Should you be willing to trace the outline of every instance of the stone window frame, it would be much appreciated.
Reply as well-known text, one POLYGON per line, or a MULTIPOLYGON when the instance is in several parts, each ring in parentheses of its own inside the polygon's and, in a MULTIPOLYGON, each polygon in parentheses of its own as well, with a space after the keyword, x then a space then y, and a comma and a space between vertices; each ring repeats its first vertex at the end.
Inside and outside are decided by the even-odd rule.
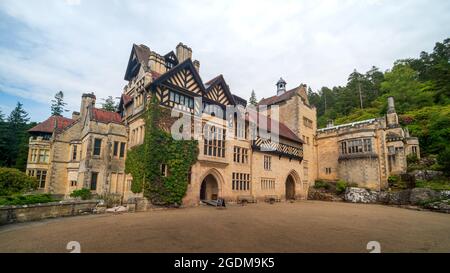
POLYGON ((103 140, 100 138, 94 138, 93 149, 93 156, 100 157, 101 157, 101 150, 102 150, 101 148, 103 140))
POLYGON ((261 190, 275 190, 276 183, 276 179, 274 178, 269 178, 261 177, 261 181, 260 182, 261 186, 261 190))
POLYGON ((203 152, 205 156, 225 158, 225 139, 226 131, 222 128, 215 126, 211 126, 205 125, 204 128, 204 150, 203 152))
POLYGON ((235 191, 250 191, 251 186, 250 179, 250 174, 248 173, 241 173, 233 172, 232 175, 232 190, 235 191))
POLYGON ((243 147, 238 146, 234 146, 233 149, 233 162, 243 164, 248 164, 248 149, 243 147))
POLYGON ((98 176, 99 173, 97 172, 91 172, 91 174, 90 187, 89 187, 91 191, 95 191, 97 190, 98 176), (95 176, 95 180, 94 178, 95 176))
POLYGON ((272 168, 271 162, 272 164, 272 156, 264 155, 264 160, 263 164, 265 172, 266 171, 270 171, 272 170, 271 166, 272 168))

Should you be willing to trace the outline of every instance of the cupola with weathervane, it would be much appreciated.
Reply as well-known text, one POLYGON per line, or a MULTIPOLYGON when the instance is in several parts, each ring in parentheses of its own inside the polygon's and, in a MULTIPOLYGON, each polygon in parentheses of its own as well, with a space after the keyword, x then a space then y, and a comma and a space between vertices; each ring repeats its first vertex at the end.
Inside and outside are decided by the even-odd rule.
POLYGON ((276 83, 277 89, 277 96, 284 94, 286 91, 286 83, 284 79, 280 77, 279 81, 276 83))

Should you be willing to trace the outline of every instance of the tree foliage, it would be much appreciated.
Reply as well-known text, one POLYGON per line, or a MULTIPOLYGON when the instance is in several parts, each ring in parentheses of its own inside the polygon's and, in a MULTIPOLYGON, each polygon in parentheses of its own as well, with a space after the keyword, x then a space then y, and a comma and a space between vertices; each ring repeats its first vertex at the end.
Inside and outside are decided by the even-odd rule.
POLYGON ((251 95, 249 99, 249 103, 252 105, 256 106, 258 103, 255 92, 256 91, 252 90, 251 95))
POLYGON ((37 188, 38 184, 37 180, 35 178, 27 176, 26 174, 16 169, 10 168, 0 168, 0 196, 9 196, 14 194, 23 193, 37 188))
POLYGON ((430 155, 444 153, 445 148, 450 146, 450 38, 436 44, 432 53, 421 52, 419 59, 414 58, 396 61, 391 69, 382 73, 377 67, 373 67, 365 73, 361 73, 355 70, 349 75, 346 86, 323 87, 316 92, 308 92, 310 103, 316 106, 318 118, 318 127, 324 127, 329 119, 335 120, 335 124, 339 124, 379 117, 385 114, 387 110, 387 97, 391 96, 395 97, 395 107, 400 119, 401 124, 408 127, 412 135, 419 137, 422 155, 430 155), (361 109, 361 99, 363 107, 361 109))
POLYGON ((163 119, 170 115, 167 110, 160 107, 156 97, 153 97, 149 105, 145 114, 145 131, 144 142, 141 146, 134 147, 127 153, 126 166, 126 172, 133 176, 132 191, 136 193, 141 191, 153 204, 162 205, 171 205, 176 204, 180 205, 187 189, 189 171, 192 165, 196 162, 198 154, 198 142, 194 140, 174 140, 170 134, 162 129, 160 125, 163 119), (162 175, 161 168, 162 163, 168 167, 168 176, 162 175))
POLYGON ((63 91, 58 91, 55 95, 53 100, 50 102, 52 102, 51 107, 51 114, 57 116, 62 116, 63 113, 69 111, 65 109, 65 106, 68 104, 64 102, 64 95, 63 91))
POLYGON ((104 100, 104 103, 102 103, 102 109, 108 111, 112 112, 116 112, 118 108, 118 106, 113 97, 112 96, 108 96, 106 99, 102 99, 104 100))

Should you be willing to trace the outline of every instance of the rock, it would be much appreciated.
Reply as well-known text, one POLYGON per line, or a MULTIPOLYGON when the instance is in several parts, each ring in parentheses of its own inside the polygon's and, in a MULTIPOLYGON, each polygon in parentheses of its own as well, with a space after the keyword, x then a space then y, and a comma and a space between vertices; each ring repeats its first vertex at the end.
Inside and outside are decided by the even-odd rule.
POLYGON ((447 200, 443 200, 431 203, 426 204, 424 207, 431 210, 446 213, 450 213, 450 199, 445 199, 447 200))
POLYGON ((443 172, 439 171, 429 170, 416 170, 411 173, 414 175, 415 179, 422 180, 431 180, 435 178, 435 177, 439 177, 443 175, 443 172))
POLYGON ((321 191, 314 189, 310 189, 308 193, 308 200, 313 200, 328 201, 332 201, 334 200, 334 196, 332 194, 321 191))
POLYGON ((136 204, 132 204, 128 203, 127 206, 128 213, 129 212, 135 212, 136 210, 136 204))
POLYGON ((450 199, 450 190, 445 190, 440 192, 441 196, 441 198, 443 198, 450 199))
POLYGON ((440 192, 425 188, 415 188, 410 191, 410 199, 409 199, 411 204, 415 205, 419 204, 424 201, 440 198, 441 197, 441 193, 440 192))
POLYGON ((123 206, 118 206, 116 210, 116 212, 126 212, 127 210, 127 208, 123 206))
POLYGON ((387 203, 394 205, 404 205, 409 204, 410 200, 410 196, 411 190, 403 190, 401 191, 397 191, 389 193, 389 202, 387 203))
POLYGON ((379 193, 375 191, 371 191, 363 188, 359 188, 351 187, 346 189, 345 195, 345 199, 347 202, 358 203, 375 203, 378 201, 379 193))
POLYGON ((102 204, 98 204, 93 211, 94 213, 101 214, 106 212, 106 205, 102 204))
POLYGON ((125 212, 129 210, 126 207, 122 206, 117 206, 112 208, 106 209, 106 212, 113 213, 121 212, 125 212))
POLYGON ((384 204, 388 204, 389 202, 390 197, 390 193, 385 191, 379 193, 378 202, 384 204))

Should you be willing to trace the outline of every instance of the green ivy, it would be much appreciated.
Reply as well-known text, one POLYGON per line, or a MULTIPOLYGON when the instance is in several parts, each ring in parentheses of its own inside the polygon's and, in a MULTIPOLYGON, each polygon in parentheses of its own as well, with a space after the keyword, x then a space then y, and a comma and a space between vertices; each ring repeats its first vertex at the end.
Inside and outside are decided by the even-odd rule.
POLYGON ((164 121, 170 117, 170 111, 159 106, 157 99, 153 96, 145 114, 145 135, 143 144, 133 148, 127 153, 126 166, 126 172, 132 175, 133 179, 131 189, 135 193, 143 193, 153 204, 162 205, 180 205, 187 189, 189 171, 192 165, 196 162, 198 154, 198 142, 195 140, 174 140, 170 134, 160 127, 164 121), (168 168, 168 173, 167 177, 161 176, 161 164, 166 164, 168 168))

